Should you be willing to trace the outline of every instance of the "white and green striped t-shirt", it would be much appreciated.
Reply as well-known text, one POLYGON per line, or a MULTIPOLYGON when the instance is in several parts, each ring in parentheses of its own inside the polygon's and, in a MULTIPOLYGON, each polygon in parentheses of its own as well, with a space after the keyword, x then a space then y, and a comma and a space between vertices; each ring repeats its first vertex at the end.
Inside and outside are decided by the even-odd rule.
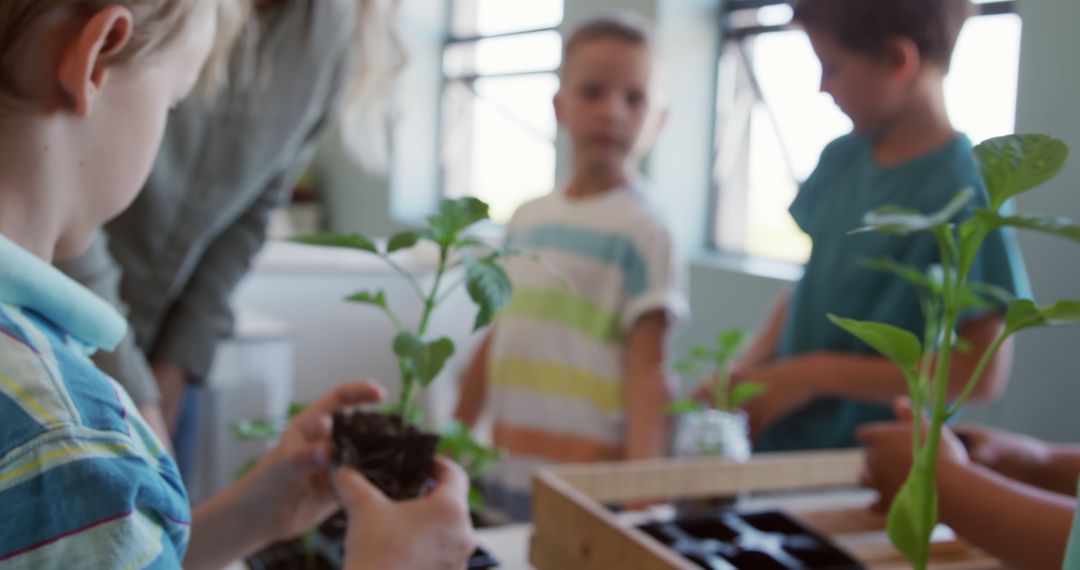
POLYGON ((494 442, 511 456, 496 467, 492 479, 493 502, 518 519, 527 515, 529 481, 535 468, 552 463, 573 463, 622 459, 625 455, 625 338, 640 317, 655 311, 666 311, 674 322, 686 315, 686 302, 681 286, 683 268, 678 261, 668 229, 641 194, 633 188, 620 188, 590 199, 568 199, 561 191, 521 206, 508 226, 509 243, 539 254, 556 272, 524 256, 510 260, 507 269, 514 286, 514 297, 498 318, 490 350, 488 372, 494 416, 494 442))

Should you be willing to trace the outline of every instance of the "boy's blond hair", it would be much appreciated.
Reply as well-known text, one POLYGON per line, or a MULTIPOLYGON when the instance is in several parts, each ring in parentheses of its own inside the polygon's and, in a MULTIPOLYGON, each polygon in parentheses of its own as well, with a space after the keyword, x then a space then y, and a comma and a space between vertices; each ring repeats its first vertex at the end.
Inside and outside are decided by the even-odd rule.
POLYGON ((575 52, 582 46, 599 40, 612 39, 653 50, 654 46, 653 32, 651 24, 641 16, 629 11, 596 17, 584 22, 573 30, 564 44, 562 62, 560 73, 564 74, 568 64, 575 52))
POLYGON ((1 0, 0 5, 0 96, 9 99, 27 99, 27 94, 20 93, 14 67, 21 64, 17 60, 30 31, 42 18, 58 10, 69 10, 75 13, 91 14, 112 5, 122 6, 130 10, 134 18, 132 37, 116 59, 117 64, 128 63, 150 55, 173 41, 184 29, 190 16, 201 3, 211 2, 216 5, 218 30, 216 44, 204 73, 204 83, 219 83, 224 72, 220 63, 225 57, 246 14, 250 3, 239 0, 1 0))

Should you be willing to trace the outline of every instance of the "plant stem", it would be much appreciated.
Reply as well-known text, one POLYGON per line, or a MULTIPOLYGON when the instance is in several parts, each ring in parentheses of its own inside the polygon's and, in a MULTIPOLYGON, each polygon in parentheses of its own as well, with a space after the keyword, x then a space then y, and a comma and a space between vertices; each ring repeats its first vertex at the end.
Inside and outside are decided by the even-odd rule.
POLYGON ((467 278, 463 277, 456 281, 446 289, 441 296, 437 299, 436 305, 440 305, 447 300, 454 291, 465 283, 466 279, 467 278))
POLYGON ((381 258, 396 272, 405 278, 419 298, 422 302, 426 298, 425 294, 415 276, 403 268, 387 255, 380 255, 381 258))
POLYGON ((436 305, 436 299, 446 268, 446 264, 449 252, 447 246, 440 248, 440 255, 439 262, 434 283, 429 295, 425 298, 422 298, 424 305, 423 313, 418 330, 418 337, 422 340, 426 332, 430 317, 436 305))
POLYGON ((961 394, 955 399, 949 408, 945 418, 950 418, 957 413, 962 405, 970 395, 984 374, 990 363, 1002 345, 1013 332, 1007 329, 997 337, 981 357, 972 375, 961 394))
POLYGON ((387 316, 395 327, 398 333, 404 332, 405 330, 403 325, 398 317, 387 307, 383 307, 383 311, 387 316))

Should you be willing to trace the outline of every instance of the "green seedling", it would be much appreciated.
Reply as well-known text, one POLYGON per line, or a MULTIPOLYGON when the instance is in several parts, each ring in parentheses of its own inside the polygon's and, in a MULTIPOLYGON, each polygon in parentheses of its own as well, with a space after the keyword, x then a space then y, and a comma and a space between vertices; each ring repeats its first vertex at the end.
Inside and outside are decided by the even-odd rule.
POLYGON ((921 339, 911 332, 887 324, 856 321, 829 315, 830 319, 896 364, 905 376, 915 411, 912 470, 893 503, 888 518, 888 536, 914 567, 923 570, 928 566, 931 533, 939 518, 935 474, 943 426, 961 409, 1003 343, 1015 333, 1029 328, 1080 322, 1080 301, 1061 301, 1043 307, 1028 299, 1013 299, 1002 291, 968 280, 981 245, 989 233, 1003 227, 1027 229, 1080 241, 1080 227, 1069 220, 1056 217, 1005 214, 1001 211, 1007 201, 1047 182, 1062 170, 1069 152, 1065 143, 1045 135, 1014 135, 987 140, 974 150, 989 197, 988 207, 970 207, 975 191, 965 188, 939 212, 927 215, 908 209, 886 206, 865 215, 865 226, 852 233, 873 232, 905 236, 928 232, 936 238, 941 263, 926 270, 886 260, 870 260, 871 267, 902 277, 916 288, 927 323, 921 339), (947 393, 954 351, 971 354, 971 344, 957 338, 956 329, 961 315, 969 310, 1005 307, 1005 328, 983 354, 961 393, 950 402, 947 393), (924 414, 930 414, 924 435, 924 414))

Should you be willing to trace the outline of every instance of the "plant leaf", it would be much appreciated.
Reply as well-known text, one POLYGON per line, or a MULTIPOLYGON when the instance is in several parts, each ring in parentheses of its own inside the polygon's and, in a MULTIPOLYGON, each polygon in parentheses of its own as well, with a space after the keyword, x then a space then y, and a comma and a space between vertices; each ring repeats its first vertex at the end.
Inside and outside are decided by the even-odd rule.
POLYGON ((496 312, 504 307, 511 299, 513 288, 508 276, 502 268, 492 260, 484 259, 477 259, 470 256, 465 258, 466 274, 466 288, 471 299, 477 304, 479 309, 474 326, 475 331, 490 323, 496 312))
POLYGON ((408 365, 420 385, 426 387, 442 370, 447 360, 453 355, 455 348, 453 342, 449 339, 444 337, 426 344, 410 332, 403 332, 396 336, 393 345, 394 353, 408 365))
POLYGON ((674 364, 674 370, 681 375, 688 376, 696 376, 700 375, 701 369, 699 365, 695 361, 689 360, 680 360, 674 364))
POLYGON ((301 413, 308 407, 308 403, 291 402, 288 409, 287 414, 288 419, 291 420, 297 417, 301 413))
POLYGON ((728 404, 731 410, 735 410, 743 407, 751 400, 763 394, 767 391, 765 384, 757 382, 744 382, 734 387, 731 391, 728 404))
POLYGON ((1008 135, 987 140, 974 148, 974 153, 990 198, 992 211, 998 211, 1006 200, 1040 185, 1055 177, 1064 166, 1070 150, 1062 141, 1046 135, 1008 135))
POLYGON ((1080 324, 1080 301, 1072 300, 1063 300, 1046 307, 1039 307, 1033 301, 1026 299, 1019 299, 1009 305, 1006 314, 1006 327, 1009 332, 1014 333, 1029 328, 1044 326, 1054 326, 1072 324, 1080 324))
POLYGON ((460 232, 472 225, 489 217, 489 206, 481 200, 471 197, 456 199, 444 199, 440 203, 438 212, 428 218, 431 238, 444 247, 448 247, 458 240, 460 232))
POLYGON ((680 399, 672 402, 665 407, 665 414, 672 416, 678 416, 699 411, 703 409, 704 407, 701 403, 691 399, 680 399))
POLYGON ((694 346, 690 348, 689 353, 690 358, 698 360, 704 360, 708 361, 713 360, 716 355, 713 351, 705 347, 699 346, 694 346))
POLYGON ((827 316, 831 321, 869 345, 898 366, 908 379, 917 378, 919 362, 922 356, 922 346, 917 337, 909 331, 887 324, 852 320, 838 317, 831 314, 827 316))
POLYGON ((1080 242, 1080 226, 1069 218, 1048 216, 1026 215, 1002 216, 998 214, 986 211, 980 211, 977 216, 992 229, 1008 226, 1050 234, 1080 242))
POLYGON ((735 354, 744 344, 746 337, 746 333, 740 329, 729 329, 719 333, 717 337, 717 344, 722 353, 729 357, 735 354))
POLYGON ((963 211, 975 196, 975 190, 969 187, 962 190, 947 204, 938 212, 927 215, 912 209, 893 206, 884 206, 867 213, 864 217, 864 226, 849 233, 876 232, 903 235, 924 231, 950 223, 956 215, 963 211))
POLYGON ((352 249, 356 249, 376 254, 379 254, 378 249, 373 241, 364 235, 356 233, 350 234, 344 234, 327 233, 323 234, 315 234, 297 237, 289 240, 298 243, 312 245, 352 249))
POLYGON ((892 543, 916 569, 926 569, 928 564, 930 538, 937 521, 937 500, 933 465, 929 465, 929 470, 922 466, 921 457, 924 452, 920 452, 907 479, 893 500, 887 519, 887 533, 892 543))
POLYGON ((265 420, 242 420, 233 422, 229 425, 230 429, 236 438, 243 441, 263 441, 273 439, 278 437, 282 434, 282 429, 279 423, 265 420))
POLYGON ((385 293, 381 290, 374 293, 363 291, 355 293, 346 297, 346 301, 355 303, 375 305, 384 309, 387 307, 385 293))
POLYGON ((420 233, 416 231, 406 231, 397 234, 391 237, 388 243, 387 250, 388 253, 392 253, 404 249, 410 248, 417 244, 420 238, 420 233))

